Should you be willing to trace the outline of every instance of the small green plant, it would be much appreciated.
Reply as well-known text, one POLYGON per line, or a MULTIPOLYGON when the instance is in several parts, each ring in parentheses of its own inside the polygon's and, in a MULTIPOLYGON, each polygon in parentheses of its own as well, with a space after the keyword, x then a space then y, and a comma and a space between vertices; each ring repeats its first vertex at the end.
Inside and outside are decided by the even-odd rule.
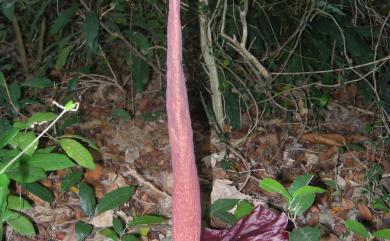
MULTIPOLYGON (((309 185, 314 175, 306 174, 297 177, 287 190, 282 184, 275 180, 271 178, 265 178, 259 183, 259 187, 267 192, 278 193, 284 197, 288 203, 287 207, 289 212, 289 216, 295 225, 296 217, 301 215, 311 207, 315 199, 315 194, 325 192, 325 190, 321 188, 309 185)), ((305 228, 294 229, 290 234, 290 240, 299 240, 299 237, 311 237, 311 241, 320 240, 320 230, 317 228, 303 227, 305 228)))
POLYGON ((351 232, 359 235, 366 238, 366 240, 373 240, 374 238, 383 239, 390 239, 390 228, 378 230, 372 233, 367 230, 362 223, 359 222, 354 220, 347 220, 345 223, 347 230, 351 232))
POLYGON ((163 217, 152 215, 144 215, 135 218, 126 224, 125 224, 121 218, 117 217, 113 217, 113 227, 104 228, 100 232, 100 234, 115 241, 139 241, 136 237, 137 234, 130 233, 126 233, 128 229, 139 228, 139 235, 145 237, 149 231, 148 225, 162 224, 165 220, 163 217))

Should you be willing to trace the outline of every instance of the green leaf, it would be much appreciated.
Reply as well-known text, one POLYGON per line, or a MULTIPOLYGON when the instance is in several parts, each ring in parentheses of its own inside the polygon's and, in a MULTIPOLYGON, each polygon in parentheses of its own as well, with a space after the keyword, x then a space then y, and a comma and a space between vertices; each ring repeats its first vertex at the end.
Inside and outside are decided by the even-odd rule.
POLYGON ((51 121, 57 118, 57 114, 55 114, 51 112, 37 112, 30 117, 27 122, 27 125, 32 128, 35 125, 40 125, 51 121))
POLYGON ((75 166, 75 163, 70 160, 67 155, 54 153, 45 154, 41 154, 35 153, 34 155, 29 158, 27 158, 27 162, 26 163, 32 166, 36 167, 41 168, 46 171, 50 171, 63 169, 68 168, 75 166))
POLYGON ((36 181, 45 179, 46 177, 45 171, 41 168, 39 168, 27 165, 18 165, 20 166, 13 167, 7 170, 6 173, 10 178, 18 182, 23 183, 31 183, 36 181))
POLYGON ((86 16, 85 21, 83 27, 83 31, 85 40, 88 47, 93 53, 96 51, 97 47, 97 42, 98 44, 97 38, 99 30, 99 20, 96 14, 97 13, 93 11, 89 11, 86 16))
POLYGON ((9 194, 9 185, 10 181, 6 174, 0 174, 0 213, 3 213, 5 210, 7 206, 7 198, 9 194))
POLYGON ((217 218, 230 226, 234 224, 237 220, 236 216, 229 212, 230 211, 235 208, 240 201, 239 199, 221 199, 217 200, 211 205, 210 210, 210 216, 212 216, 217 218))
POLYGON ((253 207, 251 203, 249 201, 245 200, 241 200, 237 205, 237 207, 234 213, 234 215, 236 218, 238 220, 248 215, 253 211, 253 207))
POLYGON ((51 36, 61 31, 71 20, 73 16, 78 9, 78 6, 76 5, 73 6, 68 8, 61 12, 59 16, 54 22, 49 31, 49 36, 51 36))
POLYGON ((4 0, 2 6, 2 11, 4 15, 8 18, 8 20, 12 21, 12 16, 14 15, 15 5, 16 0, 4 0))
POLYGON ((137 217, 132 220, 128 222, 128 226, 135 226, 144 225, 159 224, 165 221, 166 220, 162 217, 153 215, 142 215, 144 216, 137 217))
POLYGON ((131 117, 130 113, 123 109, 118 109, 114 110, 115 111, 111 113, 111 115, 112 117, 121 119, 125 121, 129 121, 131 118, 131 117))
POLYGON ((121 235, 125 228, 123 221, 119 218, 118 217, 114 217, 113 220, 113 227, 115 231, 116 231, 118 235, 121 235))
POLYGON ((105 237, 112 239, 110 240, 118 241, 119 239, 119 238, 116 232, 111 228, 105 228, 103 229, 99 232, 99 233, 105 237))
POLYGON ((386 229, 384 229, 378 230, 372 234, 373 236, 377 238, 390 239, 390 229, 388 228, 386 229))
POLYGON ((268 192, 277 193, 281 194, 282 196, 288 200, 291 200, 292 197, 284 187, 284 186, 277 181, 271 178, 265 178, 260 182, 259 187, 268 192))
POLYGON ((315 194, 311 194, 307 195, 303 195, 295 197, 290 201, 288 205, 288 209, 293 215, 297 215, 297 216, 301 215, 307 210, 311 207, 315 199, 315 194))
POLYGON ((321 233, 319 228, 313 227, 302 227, 304 228, 294 229, 289 235, 289 240, 292 241, 319 241, 320 239, 321 233))
POLYGON ((78 139, 87 144, 88 144, 89 147, 95 150, 100 152, 101 151, 99 147, 98 147, 94 141, 84 137, 78 135, 74 135, 69 134, 61 136, 61 138, 69 138, 78 139))
POLYGON ((48 146, 44 148, 37 149, 35 153, 38 154, 48 154, 52 152, 56 147, 57 146, 48 146))
POLYGON ((5 146, 18 135, 19 131, 18 129, 12 128, 0 134, 0 149, 4 147, 5 146))
POLYGON ((86 237, 92 233, 93 227, 92 225, 84 223, 85 222, 79 221, 75 224, 75 228, 77 241, 81 241, 85 240, 86 237))
POLYGON ((94 214, 96 203, 94 192, 92 188, 86 184, 84 183, 80 183, 79 187, 80 205, 82 209, 85 213, 86 215, 91 216, 94 214))
POLYGON ((65 177, 64 178, 62 182, 61 189, 64 192, 68 190, 73 186, 80 182, 82 179, 83 173, 81 171, 77 171, 70 174, 65 177))
POLYGON ((96 209, 97 213, 101 213, 105 211, 117 208, 125 203, 131 198, 134 193, 134 188, 132 187, 121 187, 111 192, 106 194, 99 202, 96 209))
POLYGON ((294 196, 295 191, 300 188, 309 184, 313 177, 313 175, 308 174, 304 174, 306 175, 303 175, 296 177, 294 181, 290 186, 288 190, 291 195, 294 196))
POLYGON ((347 220, 345 223, 346 228, 351 232, 355 233, 361 236, 368 238, 370 237, 370 234, 366 228, 360 222, 353 220, 347 220))
POLYGON ((128 38, 129 38, 130 42, 135 44, 140 50, 141 53, 146 56, 149 54, 150 44, 146 36, 140 32, 135 31, 131 32, 130 31, 126 31, 125 33, 128 38))
POLYGON ((72 111, 72 108, 73 110, 76 106, 76 103, 72 100, 69 101, 65 104, 64 109, 67 111, 72 111))
POLYGON ((210 210, 210 215, 212 216, 216 214, 217 213, 224 212, 222 213, 228 212, 234 208, 236 207, 236 205, 241 201, 238 199, 218 199, 211 205, 210 210))
POLYGON ((326 192, 324 191, 327 191, 323 189, 318 187, 312 186, 304 186, 298 189, 294 192, 294 196, 293 197, 303 196, 313 194, 326 192))
POLYGON ((95 167, 92 156, 88 150, 78 142, 72 139, 64 138, 59 141, 60 144, 63 149, 67 155, 77 162, 78 164, 82 166, 90 169, 94 169, 95 167))
POLYGON ((131 67, 132 71, 132 78, 135 82, 135 88, 137 93, 142 92, 146 87, 149 81, 149 73, 150 69, 148 63, 143 60, 139 56, 133 55, 132 59, 132 63, 131 67))
POLYGON ((46 88, 51 87, 53 86, 53 82, 48 78, 44 77, 36 77, 25 81, 20 85, 23 86, 34 88, 42 89, 46 88))
POLYGON ((17 215, 12 215, 12 218, 8 219, 7 222, 15 231, 23 235, 30 236, 34 235, 36 234, 35 229, 32 223, 28 218, 23 215, 13 212, 12 212, 8 210, 7 212, 10 212, 17 215))
POLYGON ((34 153, 38 146, 38 141, 33 141, 37 138, 36 137, 35 133, 30 131, 31 132, 26 132, 20 133, 9 143, 16 148, 19 148, 20 150, 24 150, 33 142, 35 143, 29 148, 27 150, 25 153, 26 155, 30 155, 30 156, 34 153))
POLYGON ((7 209, 19 211, 27 209, 31 209, 32 207, 28 201, 19 196, 9 195, 8 198, 8 202, 7 209))
POLYGON ((36 182, 31 183, 25 184, 22 186, 28 191, 37 196, 44 201, 48 202, 50 203, 54 201, 54 197, 52 193, 47 188, 40 184, 36 182))
POLYGON ((59 51, 56 62, 55 67, 55 69, 60 70, 66 65, 68 57, 73 47, 74 46, 70 45, 65 47, 64 47, 59 51))
POLYGON ((124 234, 126 235, 122 236, 122 241, 139 241, 134 235, 130 234, 124 234))

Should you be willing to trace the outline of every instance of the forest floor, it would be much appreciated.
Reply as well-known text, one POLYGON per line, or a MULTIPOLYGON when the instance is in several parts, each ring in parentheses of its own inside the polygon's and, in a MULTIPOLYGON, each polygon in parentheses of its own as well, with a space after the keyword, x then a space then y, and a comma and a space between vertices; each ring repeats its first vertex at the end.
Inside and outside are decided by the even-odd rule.
MULTIPOLYGON (((390 212, 378 212, 372 209, 373 200, 383 196, 380 190, 390 187, 390 178, 379 173, 389 173, 389 164, 387 157, 386 144, 380 138, 381 134, 377 129, 367 130, 377 118, 374 110, 370 109, 360 100, 357 86, 352 84, 332 94, 335 101, 330 101, 325 108, 314 110, 301 110, 300 117, 302 121, 291 121, 287 114, 271 119, 261 119, 253 132, 242 144, 232 149, 217 140, 200 106, 191 110, 193 124, 195 148, 202 191, 202 205, 207 208, 211 201, 219 199, 247 199, 255 205, 262 204, 276 213, 286 212, 286 203, 280 195, 263 191, 259 187, 259 181, 266 177, 275 178, 287 188, 298 176, 309 173, 315 176, 311 185, 326 189, 325 193, 317 196, 311 208, 295 221, 300 226, 319 226, 323 234, 321 240, 361 240, 358 236, 346 235, 345 220, 358 219, 374 231, 378 223, 385 227, 390 225, 390 212), (316 119, 317 126, 313 127, 306 125, 308 119, 316 119)), ((97 198, 102 198, 104 194, 119 187, 131 185, 136 187, 136 191, 132 199, 124 206, 117 210, 105 212, 91 218, 85 217, 80 206, 77 187, 63 194, 59 188, 66 171, 54 172, 43 184, 54 192, 56 201, 51 205, 32 194, 27 194, 34 204, 31 214, 39 230, 39 237, 33 240, 76 240, 74 225, 80 218, 95 225, 95 232, 85 240, 105 240, 98 230, 112 225, 112 216, 117 216, 127 221, 136 216, 147 214, 156 214, 169 217, 172 186, 172 177, 165 107, 164 90, 153 91, 159 84, 153 83, 146 92, 136 95, 134 106, 128 108, 136 110, 131 121, 127 121, 111 116, 115 109, 124 107, 124 98, 113 90, 91 91, 84 95, 79 113, 80 123, 66 129, 66 134, 77 134, 94 140, 102 151, 93 153, 97 169, 85 172, 85 181, 93 187, 97 198)), ((152 225, 146 230, 135 230, 144 233, 140 240, 170 240, 170 222, 166 224, 152 225)), ((246 136, 249 128, 249 114, 242 114, 243 127, 238 130, 225 128, 232 143, 246 136)), ((205 224, 213 228, 228 228, 221 220, 205 218, 205 224)), ((19 237, 14 233, 9 240, 29 240, 25 237, 19 237)))

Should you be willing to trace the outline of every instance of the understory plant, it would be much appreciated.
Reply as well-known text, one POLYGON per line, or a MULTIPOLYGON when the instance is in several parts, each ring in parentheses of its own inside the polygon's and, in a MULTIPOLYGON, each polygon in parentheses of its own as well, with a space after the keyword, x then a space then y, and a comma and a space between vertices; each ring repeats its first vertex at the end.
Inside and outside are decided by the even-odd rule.
POLYGON ((319 241, 321 236, 320 229, 316 227, 308 227, 298 228, 296 221, 297 217, 302 215, 311 207, 314 202, 316 194, 325 193, 323 192, 327 191, 319 187, 309 185, 314 175, 306 174, 296 178, 287 190, 283 185, 274 179, 270 178, 265 178, 259 183, 259 187, 267 192, 278 193, 287 201, 287 207, 289 214, 289 218, 295 224, 295 228, 289 235, 289 240, 295 241, 302 240, 302 237, 307 237, 303 240, 319 241))

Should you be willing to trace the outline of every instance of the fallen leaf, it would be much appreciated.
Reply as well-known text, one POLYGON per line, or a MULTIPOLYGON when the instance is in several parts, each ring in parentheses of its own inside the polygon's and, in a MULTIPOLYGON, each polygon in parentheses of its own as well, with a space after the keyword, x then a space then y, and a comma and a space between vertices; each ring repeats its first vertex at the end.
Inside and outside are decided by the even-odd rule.
POLYGON ((95 164, 95 169, 91 170, 92 169, 88 169, 85 173, 85 178, 88 183, 93 184, 99 182, 100 179, 103 173, 103 167, 101 165, 97 164, 95 164))
POLYGON ((113 212, 112 210, 108 210, 92 218, 89 223, 90 224, 94 225, 96 227, 101 228, 106 227, 110 227, 114 224, 112 224, 113 216, 113 212))
POLYGON ((312 144, 323 144, 331 146, 344 146, 346 143, 345 139, 342 135, 336 134, 326 134, 312 133, 302 134, 301 140, 312 144))

